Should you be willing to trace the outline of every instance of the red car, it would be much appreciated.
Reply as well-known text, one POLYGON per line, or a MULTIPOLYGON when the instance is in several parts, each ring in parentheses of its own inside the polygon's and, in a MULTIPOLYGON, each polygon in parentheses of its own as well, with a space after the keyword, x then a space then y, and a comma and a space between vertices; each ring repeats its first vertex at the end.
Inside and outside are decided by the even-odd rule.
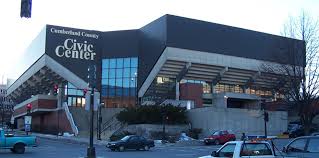
POLYGON ((211 135, 206 138, 204 138, 204 142, 206 145, 213 144, 218 145, 223 144, 229 141, 234 141, 236 140, 236 136, 228 131, 226 130, 220 130, 222 131, 217 131, 215 132, 211 135))

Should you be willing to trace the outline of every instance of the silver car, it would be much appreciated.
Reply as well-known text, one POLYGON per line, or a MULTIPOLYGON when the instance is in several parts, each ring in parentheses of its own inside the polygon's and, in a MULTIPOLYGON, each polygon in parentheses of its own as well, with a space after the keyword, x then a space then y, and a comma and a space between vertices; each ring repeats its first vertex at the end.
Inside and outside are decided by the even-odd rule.
POLYGON ((317 136, 302 136, 304 137, 300 137, 296 138, 289 143, 283 148, 282 152, 283 152, 285 156, 291 156, 303 158, 319 158, 319 137, 317 136))

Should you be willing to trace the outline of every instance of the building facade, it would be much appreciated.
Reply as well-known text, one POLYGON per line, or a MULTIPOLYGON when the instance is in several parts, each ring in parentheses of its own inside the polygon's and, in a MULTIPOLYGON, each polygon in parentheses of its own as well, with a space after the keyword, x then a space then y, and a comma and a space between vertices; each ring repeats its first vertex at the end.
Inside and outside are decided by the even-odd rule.
MULTIPOLYGON (((79 29, 50 25, 46 25, 27 50, 28 53, 33 53, 26 70, 8 89, 7 96, 16 103, 14 115, 15 120, 21 118, 26 114, 25 105, 31 102, 35 105, 31 111, 39 127, 33 127, 39 130, 51 128, 56 129, 56 124, 51 127, 44 127, 45 122, 50 120, 51 115, 62 115, 63 120, 57 119, 58 123, 71 121, 71 123, 62 125, 65 130, 75 130, 72 124, 72 120, 67 112, 60 114, 64 107, 84 107, 86 101, 82 90, 87 89, 87 70, 89 65, 96 65, 97 84, 95 89, 101 96, 100 100, 105 108, 131 107, 138 105, 152 105, 169 104, 184 106, 188 108, 199 108, 207 106, 212 106, 220 108, 233 108, 260 109, 260 101, 270 102, 283 97, 273 87, 280 83, 279 79, 281 74, 271 74, 261 71, 262 64, 276 65, 292 63, 282 59, 289 54, 289 43, 294 43, 298 48, 297 54, 305 58, 304 42, 297 40, 239 28, 170 15, 166 15, 139 29, 131 30, 105 32, 79 29), (53 95, 55 84, 59 89, 57 95, 53 95)), ((297 66, 304 67, 303 61, 297 66)))

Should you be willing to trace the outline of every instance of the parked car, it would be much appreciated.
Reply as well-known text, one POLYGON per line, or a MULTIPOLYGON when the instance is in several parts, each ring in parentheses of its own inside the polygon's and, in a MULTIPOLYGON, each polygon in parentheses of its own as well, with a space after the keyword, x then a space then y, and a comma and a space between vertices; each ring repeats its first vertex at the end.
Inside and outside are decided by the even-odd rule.
POLYGON ((317 136, 302 136, 304 137, 300 137, 296 138, 289 143, 283 148, 282 152, 287 156, 293 156, 305 158, 319 158, 319 137, 317 136))
POLYGON ((10 149, 13 153, 22 154, 25 152, 25 147, 36 147, 37 145, 36 137, 34 136, 16 136, 13 134, 6 133, 5 130, 1 129, 0 130, 0 149, 10 149))
POLYGON ((217 145, 222 144, 223 144, 229 141, 233 141, 236 140, 236 136, 229 131, 225 130, 219 130, 221 131, 216 131, 212 134, 210 135, 206 138, 204 138, 204 142, 206 145, 213 144, 217 145))
MULTIPOLYGON (((294 138, 302 136, 305 136, 304 129, 304 128, 301 124, 300 122, 297 121, 291 122, 288 124, 288 128, 287 132, 284 132, 290 135, 289 136, 290 138, 294 138)), ((314 132, 318 130, 317 126, 314 123, 311 127, 310 132, 314 132)))
POLYGON ((319 132, 315 132, 310 135, 312 136, 319 136, 319 132))
POLYGON ((147 140, 146 138, 139 136, 133 135, 129 135, 124 137, 118 141, 109 142, 106 146, 108 148, 112 150, 113 151, 117 150, 119 151, 123 151, 127 149, 134 149, 138 150, 140 149, 149 150, 150 148, 155 146, 153 140, 147 140))
POLYGON ((275 158, 276 156, 274 151, 272 150, 275 149, 271 147, 270 143, 269 143, 265 141, 230 141, 225 144, 219 149, 217 151, 213 151, 210 155, 199 157, 200 158, 212 158, 221 157, 226 158, 224 157, 231 158, 241 158, 245 157, 254 158, 260 157, 261 158, 275 158))

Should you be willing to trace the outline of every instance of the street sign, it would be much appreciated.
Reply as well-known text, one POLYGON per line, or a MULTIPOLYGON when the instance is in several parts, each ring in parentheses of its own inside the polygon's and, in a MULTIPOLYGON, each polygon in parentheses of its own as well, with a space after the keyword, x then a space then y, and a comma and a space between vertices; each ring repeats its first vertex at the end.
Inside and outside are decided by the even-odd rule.
MULTIPOLYGON (((98 92, 94 92, 93 105, 94 109, 92 110, 97 111, 98 111, 98 109, 100 105, 100 93, 98 92)), ((88 91, 85 95, 85 110, 89 111, 90 110, 90 106, 91 96, 90 98, 91 91, 88 91)))
POLYGON ((25 124, 27 124, 31 125, 32 121, 32 116, 26 116, 24 118, 25 120, 25 124))
POLYGON ((98 111, 98 109, 100 105, 100 93, 98 92, 94 92, 94 111, 98 111))
POLYGON ((31 130, 31 124, 25 124, 25 130, 26 132, 30 132, 31 130))
POLYGON ((86 92, 85 97, 85 110, 89 111, 90 109, 90 97, 91 91, 90 90, 86 92))

